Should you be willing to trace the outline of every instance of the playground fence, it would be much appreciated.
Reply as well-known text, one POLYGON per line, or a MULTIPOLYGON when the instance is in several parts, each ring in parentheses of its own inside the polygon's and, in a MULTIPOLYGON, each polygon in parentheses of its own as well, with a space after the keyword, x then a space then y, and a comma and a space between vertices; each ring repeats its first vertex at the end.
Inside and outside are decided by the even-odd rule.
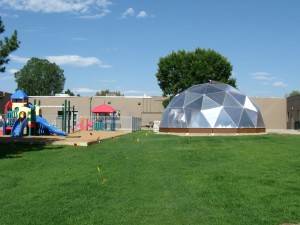
MULTIPOLYGON (((91 130, 107 130, 107 131, 111 130, 134 131, 142 130, 141 129, 141 118, 137 117, 129 116, 112 117, 108 116, 102 116, 100 117, 92 116, 91 121, 90 119, 88 123, 89 125, 88 129, 91 130)), ((51 124, 59 129, 62 129, 62 117, 57 115, 58 114, 49 114, 49 113, 42 116, 51 124)), ((78 116, 77 115, 75 119, 74 117, 74 125, 72 124, 73 120, 73 118, 71 118, 70 123, 70 131, 72 132, 74 126, 74 131, 76 131, 80 129, 80 117, 78 116)), ((12 127, 15 121, 11 118, 6 118, 6 123, 10 124, 12 127)), ((3 129, 1 121, 0 122, 0 127, 1 131, 3 129)), ((4 114, 2 118, 4 119, 4 114)))
POLYGON ((92 130, 117 130, 132 131, 136 131, 141 129, 141 118, 129 116, 111 117, 113 116, 97 116, 93 115, 91 119, 92 125, 92 130))

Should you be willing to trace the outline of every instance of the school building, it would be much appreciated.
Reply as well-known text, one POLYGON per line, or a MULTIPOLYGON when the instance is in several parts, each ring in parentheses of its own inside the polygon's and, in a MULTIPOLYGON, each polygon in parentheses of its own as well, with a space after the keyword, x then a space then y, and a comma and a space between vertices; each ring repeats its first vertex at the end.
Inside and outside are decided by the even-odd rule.
MULTIPOLYGON (((29 98, 30 102, 40 102, 43 116, 49 121, 53 121, 62 114, 62 104, 64 104, 65 100, 70 101, 71 107, 75 106, 75 113, 77 118, 81 117, 90 118, 92 108, 98 105, 105 104, 110 105, 115 108, 120 116, 136 117, 141 118, 141 126, 147 126, 156 120, 161 120, 161 116, 164 110, 162 103, 164 98, 160 96, 104 96, 82 97, 62 95, 56 96, 30 96, 29 98)), ((300 129, 300 96, 294 96, 286 98, 254 97, 251 98, 261 110, 265 124, 267 129, 300 129)), ((3 114, 4 105, 9 99, 11 95, 8 93, 0 92, 0 114, 3 114)))
MULTIPOLYGON (((112 107, 116 109, 121 116, 132 116, 141 118, 142 126, 146 126, 157 120, 161 120, 161 116, 164 110, 162 103, 164 98, 160 96, 97 96, 89 97, 43 96, 32 96, 29 101, 40 101, 44 116, 50 120, 59 115, 61 107, 65 100, 70 100, 71 106, 75 106, 76 113, 80 116, 89 118, 91 114, 91 109, 98 105, 105 104, 111 105, 112 107)), ((264 120, 267 129, 295 129, 295 121, 300 121, 300 95, 297 100, 288 98, 265 98, 255 97, 251 98, 261 110, 264 120), (288 111, 288 107, 291 108, 293 104, 297 104, 293 108, 293 113, 288 111), (289 113, 289 117, 286 115, 289 113)))

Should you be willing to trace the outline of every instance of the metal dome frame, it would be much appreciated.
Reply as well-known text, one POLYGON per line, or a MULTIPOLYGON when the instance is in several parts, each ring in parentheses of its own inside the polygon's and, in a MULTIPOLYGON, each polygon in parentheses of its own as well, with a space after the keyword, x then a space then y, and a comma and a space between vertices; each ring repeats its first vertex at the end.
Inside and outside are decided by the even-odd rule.
POLYGON ((163 114, 160 126, 160 132, 203 133, 258 133, 265 132, 265 126, 262 115, 258 107, 253 103, 249 97, 243 94, 238 90, 227 84, 215 82, 208 83, 195 85, 176 95, 171 101, 163 114))

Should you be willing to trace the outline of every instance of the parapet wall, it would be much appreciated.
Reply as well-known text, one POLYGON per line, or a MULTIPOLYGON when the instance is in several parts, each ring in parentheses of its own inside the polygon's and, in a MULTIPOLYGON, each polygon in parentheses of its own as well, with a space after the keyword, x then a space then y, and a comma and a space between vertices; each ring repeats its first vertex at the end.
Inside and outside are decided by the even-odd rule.
POLYGON ((270 98, 252 97, 251 99, 260 109, 267 129, 287 129, 287 100, 284 98, 270 98))

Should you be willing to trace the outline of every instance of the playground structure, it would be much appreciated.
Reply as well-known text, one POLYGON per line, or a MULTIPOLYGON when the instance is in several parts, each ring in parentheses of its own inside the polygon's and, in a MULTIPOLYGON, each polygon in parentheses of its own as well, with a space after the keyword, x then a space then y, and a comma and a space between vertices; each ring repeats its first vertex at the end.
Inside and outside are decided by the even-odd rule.
MULTIPOLYGON (((3 135, 10 135, 13 137, 20 137, 26 135, 30 136, 41 135, 52 135, 65 136, 71 132, 70 126, 71 128, 70 120, 72 112, 74 112, 74 106, 71 112, 70 102, 65 101, 63 105, 62 126, 62 130, 50 124, 46 119, 42 117, 42 112, 40 104, 40 101, 37 105, 35 100, 34 105, 28 101, 28 97, 26 93, 20 90, 18 90, 11 96, 11 100, 6 103, 4 111, 5 115, 2 119, 3 135)), ((73 132, 74 130, 74 118, 73 120, 73 132)))
POLYGON ((33 136, 31 137, 54 135, 65 136, 68 134, 77 133, 80 131, 110 132, 115 131, 129 132, 136 131, 141 129, 141 118, 132 116, 121 116, 119 111, 112 107, 110 103, 97 105, 92 109, 90 105, 89 115, 74 103, 74 99, 70 98, 61 98, 56 102, 49 102, 47 98, 37 96, 28 97, 26 93, 18 89, 10 98, 3 107, 3 114, 0 115, 0 136, 6 136, 11 135, 12 137, 33 136), (78 109, 82 110, 80 115, 78 109))
POLYGON ((78 130, 85 131, 109 131, 107 132, 116 131, 136 131, 141 129, 141 118, 137 117, 129 116, 121 116, 119 111, 118 111, 111 106, 106 104, 96 106, 90 110, 90 117, 80 117, 79 122, 78 130))
POLYGON ((92 126, 93 130, 97 131, 102 130, 106 130, 115 131, 116 129, 116 118, 117 120, 116 114, 116 110, 112 107, 108 105, 104 104, 97 106, 92 109, 92 126))

